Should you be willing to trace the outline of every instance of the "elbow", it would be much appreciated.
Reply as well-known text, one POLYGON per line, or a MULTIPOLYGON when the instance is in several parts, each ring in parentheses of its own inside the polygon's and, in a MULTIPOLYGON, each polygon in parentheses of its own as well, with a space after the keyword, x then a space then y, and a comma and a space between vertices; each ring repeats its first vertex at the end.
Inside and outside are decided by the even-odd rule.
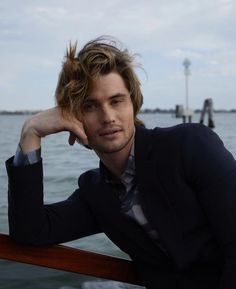
POLYGON ((40 246, 45 245, 45 242, 43 242, 43 239, 40 233, 33 228, 21 225, 21 226, 14 224, 14 225, 9 222, 9 235, 11 239, 18 243, 26 245, 36 246, 40 246))
POLYGON ((23 230, 11 229, 9 226, 9 235, 12 240, 18 243, 26 245, 30 245, 35 246, 39 245, 37 241, 37 237, 36 239, 33 234, 28 233, 30 232, 26 232, 23 230))

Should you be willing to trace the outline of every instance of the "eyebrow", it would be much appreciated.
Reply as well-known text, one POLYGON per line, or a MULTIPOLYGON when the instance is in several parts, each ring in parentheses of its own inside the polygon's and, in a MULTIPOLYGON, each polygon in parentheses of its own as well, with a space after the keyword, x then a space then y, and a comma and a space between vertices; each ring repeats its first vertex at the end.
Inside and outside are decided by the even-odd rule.
MULTIPOLYGON (((118 93, 116 94, 109 97, 108 96, 108 100, 111 100, 117 98, 123 97, 127 97, 127 95, 123 93, 118 93)), ((88 102, 97 102, 97 99, 92 97, 88 96, 86 100, 85 99, 85 103, 88 102)))
POLYGON ((127 97, 127 95, 122 93, 118 93, 114 95, 108 98, 108 99, 112 99, 122 97, 127 97))

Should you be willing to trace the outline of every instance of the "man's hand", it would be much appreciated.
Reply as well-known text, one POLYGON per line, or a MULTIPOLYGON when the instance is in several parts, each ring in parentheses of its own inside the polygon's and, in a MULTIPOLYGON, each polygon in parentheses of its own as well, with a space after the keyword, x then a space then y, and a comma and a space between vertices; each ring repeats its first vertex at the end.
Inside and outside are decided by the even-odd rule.
POLYGON ((44 111, 37 114, 26 120, 24 124, 22 129, 20 141, 20 145, 24 153, 30 152, 39 148, 41 144, 41 138, 51 134, 57 133, 63 131, 70 131, 69 141, 68 139, 70 145, 73 145, 77 137, 83 144, 87 145, 88 143, 87 137, 84 131, 83 124, 79 120, 72 116, 64 113, 63 114, 60 108, 56 107, 44 111))

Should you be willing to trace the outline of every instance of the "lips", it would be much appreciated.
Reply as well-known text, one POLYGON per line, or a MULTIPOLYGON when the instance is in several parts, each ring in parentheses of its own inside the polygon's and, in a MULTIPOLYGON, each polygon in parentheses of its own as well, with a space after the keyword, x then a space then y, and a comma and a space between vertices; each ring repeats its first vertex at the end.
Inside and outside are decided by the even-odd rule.
POLYGON ((116 133, 121 131, 121 129, 119 128, 114 128, 110 129, 104 129, 99 132, 99 136, 107 136, 112 135, 116 133))

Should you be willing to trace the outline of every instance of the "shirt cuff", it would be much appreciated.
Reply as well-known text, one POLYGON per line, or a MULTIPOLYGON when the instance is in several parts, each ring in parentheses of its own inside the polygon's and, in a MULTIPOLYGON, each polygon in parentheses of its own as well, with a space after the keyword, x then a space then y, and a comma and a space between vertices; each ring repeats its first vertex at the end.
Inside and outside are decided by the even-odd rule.
POLYGON ((17 148, 16 153, 13 160, 13 165, 16 166, 24 166, 36 163, 41 160, 41 148, 38 149, 27 153, 25 155, 22 150, 20 144, 19 144, 17 148))

